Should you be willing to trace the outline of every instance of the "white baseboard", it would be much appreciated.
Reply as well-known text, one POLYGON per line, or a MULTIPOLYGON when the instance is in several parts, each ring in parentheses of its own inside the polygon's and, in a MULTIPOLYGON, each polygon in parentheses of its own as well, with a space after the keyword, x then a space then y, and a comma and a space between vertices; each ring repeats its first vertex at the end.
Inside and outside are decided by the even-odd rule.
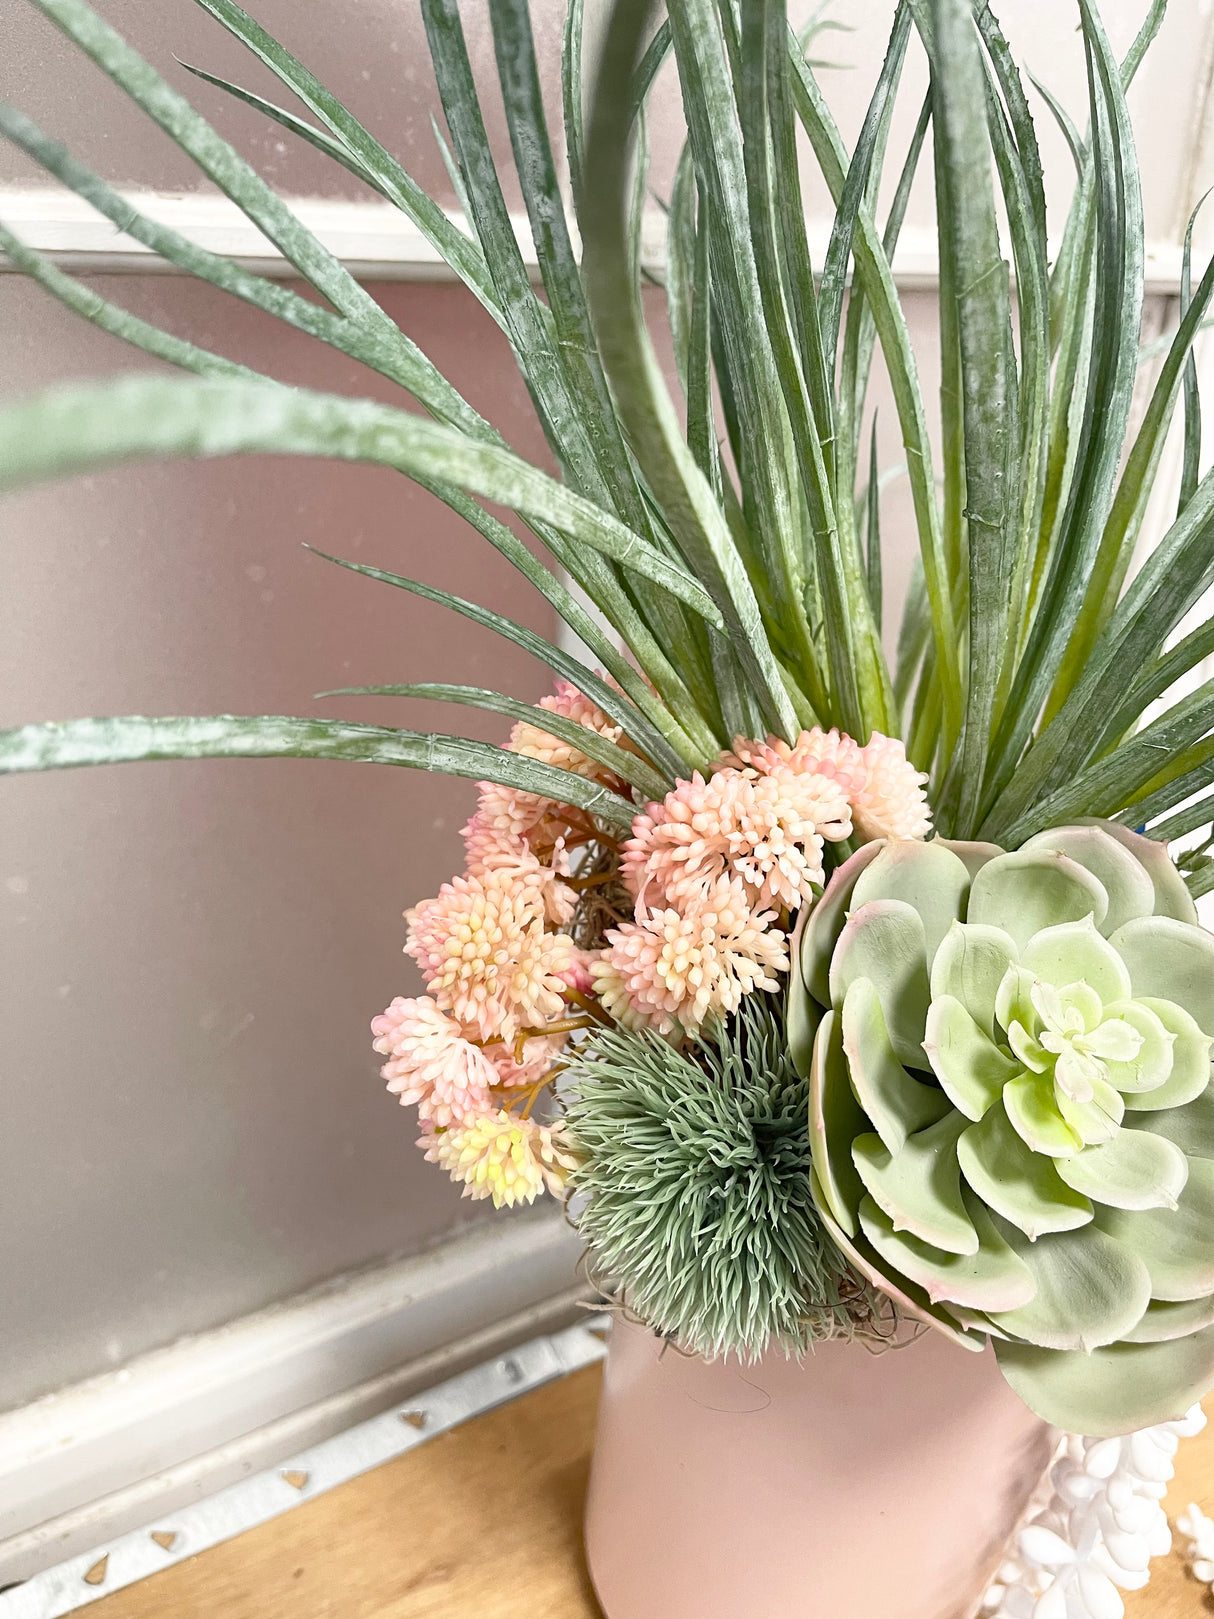
POLYGON ((548 1214, 479 1227, 428 1253, 346 1278, 230 1325, 154 1352, 128 1366, 0 1416, 0 1588, 268 1467, 513 1344, 569 1322, 587 1293, 576 1274, 581 1245, 560 1216, 548 1214))

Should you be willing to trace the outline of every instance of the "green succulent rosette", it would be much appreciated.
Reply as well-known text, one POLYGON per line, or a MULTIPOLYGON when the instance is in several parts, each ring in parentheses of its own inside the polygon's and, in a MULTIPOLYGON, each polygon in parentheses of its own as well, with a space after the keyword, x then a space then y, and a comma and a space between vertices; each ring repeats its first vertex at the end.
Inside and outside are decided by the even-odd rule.
POLYGON ((857 1267, 904 1308, 975 1349, 992 1340, 1004 1376, 1027 1405, 1060 1428, 1091 1435, 1119 1434, 1179 1416, 1214 1383, 1214 1090, 1209 1083, 1214 1032, 1214 943, 1163 846, 1115 824, 1092 822, 1042 833, 1017 851, 951 841, 869 843, 837 871, 801 932, 790 992, 789 1026, 795 1060, 810 1076, 814 1195, 831 1234, 857 1267))

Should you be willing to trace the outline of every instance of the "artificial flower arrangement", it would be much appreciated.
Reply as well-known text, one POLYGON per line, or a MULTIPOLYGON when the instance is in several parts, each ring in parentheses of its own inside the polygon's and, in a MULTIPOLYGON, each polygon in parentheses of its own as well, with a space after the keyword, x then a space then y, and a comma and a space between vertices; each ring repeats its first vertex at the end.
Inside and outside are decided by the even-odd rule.
POLYGON ((582 0, 567 5, 561 141, 550 136, 525 0, 488 0, 504 105, 544 296, 532 285, 504 201, 455 0, 421 0, 463 214, 450 218, 306 67, 230 0, 197 1, 293 93, 292 109, 191 68, 344 166, 418 226, 508 337, 558 467, 555 479, 520 458, 198 112, 81 0, 31 0, 168 134, 275 245, 317 296, 304 298, 146 218, 15 109, 0 110, 5 135, 122 229, 179 267, 313 335, 398 384, 426 414, 297 389, 137 320, 0 229, 11 263, 85 318, 187 373, 49 390, 0 415, 0 470, 8 487, 140 456, 266 452, 335 457, 394 467, 436 494, 521 571, 589 652, 584 660, 490 610, 380 568, 328 559, 490 627, 550 665, 558 685, 537 707, 479 688, 413 683, 351 690, 479 705, 516 721, 507 747, 310 717, 106 718, 23 727, 0 736, 0 768, 12 771, 146 758, 296 755, 444 770, 480 782, 462 873, 408 911, 407 945, 428 993, 395 1000, 373 1025, 389 1088, 418 1111, 423 1151, 475 1196, 503 1206, 566 1194, 598 1272, 640 1318, 686 1351, 752 1358, 838 1336, 885 1340, 908 1320, 995 1355, 1011 1387, 1049 1422, 1083 1435, 1119 1434, 1176 1418, 1214 1383, 1214 947, 1193 902, 1214 886, 1214 696, 1178 685, 1214 650, 1214 621, 1190 618, 1214 578, 1214 475, 1199 476, 1200 410, 1193 347, 1214 293, 1214 265, 1192 286, 1187 238, 1179 325, 1160 346, 1142 350, 1143 205, 1125 96, 1167 9, 1155 0, 1125 60, 1116 60, 1093 0, 1076 4, 1090 87, 1086 132, 1042 89, 1076 164, 1075 199, 1052 258, 1031 95, 988 3, 903 0, 855 149, 848 154, 781 0, 615 0, 585 111, 582 0), (940 249, 941 447, 937 451, 891 264, 924 150, 934 164, 940 249), (882 474, 867 393, 878 354, 892 387, 920 547, 891 666, 883 653, 882 474), (660 272, 642 262, 646 99, 667 56, 674 55, 687 123, 660 272), (903 66, 916 38, 930 62, 931 86, 889 199, 879 189, 903 66), (1175 520, 1144 557, 1139 548, 1169 429, 1181 415, 1184 450, 1175 520), (803 137, 837 205, 825 258, 811 263, 798 168, 803 137), (642 285, 662 279, 679 383, 672 391, 655 354, 642 285), (548 560, 485 507, 486 500, 514 512, 548 560))

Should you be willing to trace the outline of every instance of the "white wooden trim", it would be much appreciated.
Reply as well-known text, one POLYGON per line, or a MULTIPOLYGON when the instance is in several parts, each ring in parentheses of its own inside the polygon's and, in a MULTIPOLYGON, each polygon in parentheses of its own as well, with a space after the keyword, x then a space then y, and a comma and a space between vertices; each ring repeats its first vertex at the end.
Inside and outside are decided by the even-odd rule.
POLYGON ((0 1597, 0 1619, 57 1619, 279 1515, 403 1454, 475 1416, 603 1358, 605 1329, 590 1321, 520 1345, 508 1355, 482 1364, 414 1397, 405 1408, 388 1411, 291 1456, 273 1469, 250 1476, 194 1504, 169 1510, 163 1504, 132 1533, 103 1536, 84 1551, 60 1561, 0 1597))
MULTIPOLYGON (((0 188, 0 218, 31 246, 67 268, 82 272, 129 273, 182 273, 124 234, 73 193, 60 188, 0 188)), ((425 282, 451 280, 453 273, 422 234, 401 212, 388 203, 304 198, 290 200, 293 211, 360 279, 425 282)), ((259 273, 281 277, 295 272, 233 204, 212 193, 175 194, 129 190, 123 194, 141 211, 214 252, 228 256, 259 273)), ((904 290, 935 287, 939 274, 934 230, 906 228, 892 262, 895 279, 904 290)), ((1180 290, 1180 246, 1166 242, 1147 243, 1147 291, 1153 294, 1175 294, 1180 290)), ((642 254, 648 266, 659 271, 663 262, 665 222, 656 207, 646 214, 642 254)), ((829 220, 809 220, 809 237, 815 264, 822 263, 829 237, 829 220)), ((535 271, 535 252, 525 215, 514 215, 512 220, 526 263, 535 271)), ((464 227, 464 215, 450 212, 451 221, 464 227)), ((10 268, 0 254, 0 270, 10 268)))
POLYGON ((352 1276, 216 1330, 154 1352, 127 1366, 0 1416, 0 1587, 181 1504, 197 1499, 376 1413, 402 1398, 537 1333, 569 1322, 587 1290, 579 1281, 580 1242, 558 1213, 485 1224, 428 1253, 352 1276))

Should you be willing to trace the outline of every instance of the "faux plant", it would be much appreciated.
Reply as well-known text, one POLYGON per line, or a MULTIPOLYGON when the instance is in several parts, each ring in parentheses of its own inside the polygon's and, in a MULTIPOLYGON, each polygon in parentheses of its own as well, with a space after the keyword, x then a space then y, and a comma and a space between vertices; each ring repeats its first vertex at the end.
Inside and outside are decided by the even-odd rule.
POLYGON ((980 1348, 989 1334, 1005 1376, 1027 1403, 1059 1425, 1093 1435, 1152 1426, 1206 1379, 1214 1341, 1214 1100, 1209 1080, 1214 1023, 1214 938, 1198 925, 1192 898, 1159 844, 1114 825, 1093 824, 1040 833, 1016 852, 954 841, 868 843, 838 870, 805 927, 791 993, 798 1065, 811 1079, 810 1117, 816 1200, 837 1243, 872 1282, 961 1341, 980 1348))
POLYGON ((587 96, 582 0, 568 0, 561 132, 549 130, 525 0, 487 0, 507 124, 543 288, 528 277, 489 146, 456 0, 421 0, 463 217, 447 215, 320 81, 230 0, 197 0, 291 92, 290 108, 191 68, 343 166, 417 226, 507 336, 560 474, 552 478, 518 456, 208 122, 82 0, 30 0, 195 161, 313 289, 307 299, 156 224, 14 109, 0 109, 0 129, 28 156, 162 258, 339 350, 397 385, 420 411, 296 389, 151 326, 79 284, 1 227, 8 259, 78 314, 191 376, 140 375, 46 391, 0 413, 0 482, 10 488, 135 457, 273 452, 395 467, 443 500, 525 575, 589 652, 588 662, 485 607, 379 568, 327 560, 450 608, 533 653, 559 678, 538 708, 491 690, 420 682, 354 690, 479 705, 516 722, 507 747, 392 728, 283 716, 77 719, 0 734, 0 770, 42 769, 130 759, 300 755, 444 770, 480 782, 464 873, 410 911, 408 944, 429 994, 396 1000, 373 1030, 390 1088, 419 1108, 424 1149, 477 1196, 508 1204, 564 1189, 598 1258, 655 1328, 705 1352, 800 1348, 822 1333, 883 1333, 910 1313, 976 1347, 991 1337, 1013 1387, 1054 1421, 1095 1433, 1176 1416, 1214 1380, 1208 1120, 1211 954, 1191 902, 1214 886, 1214 681, 1177 698, 1178 683, 1214 651, 1214 619, 1176 637, 1214 578, 1214 475, 1199 476, 1201 420, 1193 346, 1214 294, 1214 264, 1193 287, 1187 237, 1179 324, 1158 355, 1143 354, 1143 205, 1125 94, 1165 16, 1155 0, 1125 60, 1115 58, 1093 0, 1075 5, 1089 81, 1085 128, 1020 72, 987 0, 902 0, 855 149, 848 153, 781 0, 615 0, 587 96), (659 67, 674 55, 688 132, 669 198, 663 280, 679 388, 667 385, 647 323, 640 227, 648 199, 645 110, 659 67), (940 340, 939 452, 892 266, 914 178, 930 152, 937 196, 940 340), (880 465, 867 393, 878 355, 892 387, 919 550, 891 666, 885 658, 880 465), (1072 205, 1052 258, 1033 106, 1059 123, 1077 170, 1072 205), (903 68, 911 49, 927 52, 931 84, 887 204, 880 187, 903 68), (1144 559, 1137 556, 1167 434, 1182 408, 1184 452, 1176 517, 1144 559), (836 205, 826 254, 812 261, 800 187, 802 136, 836 205), (513 511, 544 557, 483 503, 513 511))

